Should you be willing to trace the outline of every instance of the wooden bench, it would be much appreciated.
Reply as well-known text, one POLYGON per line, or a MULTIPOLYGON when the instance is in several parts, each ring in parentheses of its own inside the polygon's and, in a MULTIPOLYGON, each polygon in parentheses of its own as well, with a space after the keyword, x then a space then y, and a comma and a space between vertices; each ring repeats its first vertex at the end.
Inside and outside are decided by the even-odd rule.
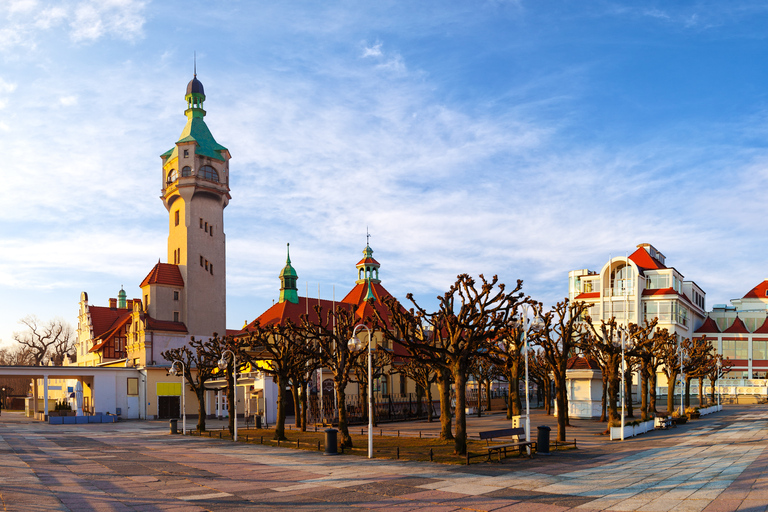
POLYGON ((507 449, 517 449, 521 455, 524 448, 533 450, 535 447, 535 443, 527 440, 519 440, 525 438, 525 428, 508 428, 503 429, 481 432, 479 434, 481 440, 486 440, 487 446, 487 455, 489 461, 493 452, 498 453, 499 462, 502 458, 502 454, 507 457, 507 449), (519 441, 509 443, 494 445, 490 445, 489 441, 493 439, 508 437, 517 436, 519 441))
POLYGON ((665 429, 671 428, 674 424, 671 417, 667 416, 663 416, 657 415, 654 419, 654 428, 658 428, 665 429))

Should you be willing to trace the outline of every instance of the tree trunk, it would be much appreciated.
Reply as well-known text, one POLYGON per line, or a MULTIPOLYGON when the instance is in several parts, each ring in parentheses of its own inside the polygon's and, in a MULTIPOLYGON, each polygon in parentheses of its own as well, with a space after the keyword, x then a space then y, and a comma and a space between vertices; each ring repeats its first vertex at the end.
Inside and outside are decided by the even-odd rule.
POLYGON ((657 412, 656 403, 657 394, 656 393, 657 382, 657 378, 656 369, 653 367, 649 367, 648 371, 648 375, 649 383, 648 381, 649 403, 649 415, 654 415, 654 417, 657 412))
POLYGON ((507 376, 509 384, 508 409, 507 419, 511 419, 514 416, 518 416, 522 414, 522 406, 519 389, 520 380, 519 377, 519 357, 511 367, 507 376))
POLYGON ((232 387, 228 386, 228 404, 229 418, 228 425, 230 434, 234 437, 234 424, 237 411, 236 389, 234 379, 234 374, 230 374, 230 380, 231 386, 232 387))
POLYGON ((299 394, 299 389, 297 384, 293 380, 291 386, 291 390, 294 406, 294 413, 295 421, 294 423, 297 428, 301 428, 301 400, 299 394))
POLYGON ((632 380, 633 375, 632 371, 625 371, 624 379, 625 395, 625 401, 626 413, 627 417, 635 418, 634 417, 632 399, 633 398, 632 391, 632 380))
POLYGON ((609 364, 608 368, 608 414, 609 424, 612 426, 616 426, 620 420, 620 416, 618 411, 617 404, 619 392, 619 384, 620 378, 617 364, 609 364))
POLYGON ((453 378, 455 384, 456 406, 456 430, 454 447, 454 454, 461 456, 466 455, 467 447, 466 416, 466 377, 463 368, 458 364, 454 365, 453 378))
POLYGON ((704 399, 703 384, 704 380, 703 376, 698 378, 699 382, 699 391, 698 395, 699 401, 699 408, 704 407, 704 399))
POLYGON ((486 398, 487 408, 486 406, 487 411, 491 411, 492 407, 491 390, 491 379, 486 380, 486 398))
POLYGON ((677 376, 677 372, 672 372, 667 375, 668 379, 667 405, 667 414, 672 415, 675 409, 674 405, 675 393, 675 383, 677 376))
POLYGON ((334 381, 337 401, 338 429, 341 435, 341 442, 342 446, 351 447, 353 446, 353 442, 349 433, 346 407, 345 400, 345 393, 344 386, 341 386, 339 382, 334 381))
POLYGON ((205 396, 205 392, 204 383, 201 383, 199 387, 196 391, 199 406, 198 409, 198 417, 197 430, 200 432, 204 432, 206 429, 206 419, 205 396))
POLYGON ((687 410, 690 406, 690 384, 692 380, 691 376, 686 375, 685 380, 684 403, 684 410, 687 410))
POLYGON ((309 395, 307 391, 307 383, 302 383, 301 394, 300 392, 301 404, 301 423, 300 427, 302 432, 306 432, 307 430, 308 407, 309 395))
POLYGON ((554 374, 555 390, 557 405, 557 440, 562 442, 566 441, 566 427, 568 423, 567 408, 568 408, 567 397, 567 386, 564 371, 560 374, 554 374))
POLYGON ((716 404, 716 388, 715 388, 717 379, 713 380, 710 377, 711 388, 711 392, 710 399, 712 404, 716 404))
POLYGON ((552 415, 552 392, 551 387, 549 382, 545 382, 543 387, 545 404, 544 405, 546 415, 552 415))
POLYGON ((649 418, 648 388, 649 381, 648 370, 647 366, 643 365, 640 370, 641 384, 640 388, 641 398, 641 417, 642 421, 647 421, 649 418))
POLYGON ((433 403, 431 390, 431 386, 428 382, 426 389, 427 403, 427 413, 428 419, 426 420, 430 423, 433 422, 433 403))
POLYGON ((445 440, 450 440, 454 439, 452 432, 452 423, 451 404, 450 393, 451 385, 450 372, 445 369, 440 369, 438 372, 438 385, 440 396, 440 402, 441 414, 440 418, 441 422, 441 428, 440 439, 445 440))
POLYGON ((275 425, 275 433, 273 438, 276 440, 285 440, 285 430, 286 408, 286 385, 287 377, 278 373, 275 377, 278 390, 277 405, 277 417, 275 425))
POLYGON ((601 410, 601 414, 600 421, 603 422, 607 421, 608 384, 608 379, 607 372, 603 371, 602 378, 602 387, 601 410))

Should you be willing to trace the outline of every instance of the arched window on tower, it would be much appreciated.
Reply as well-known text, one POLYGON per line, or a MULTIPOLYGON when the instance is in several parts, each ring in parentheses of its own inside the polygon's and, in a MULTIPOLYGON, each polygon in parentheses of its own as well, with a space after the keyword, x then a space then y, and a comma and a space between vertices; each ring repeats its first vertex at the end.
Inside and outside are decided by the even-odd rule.
POLYGON ((178 175, 177 170, 173 169, 168 172, 167 179, 167 184, 170 184, 174 182, 178 179, 178 175))
POLYGON ((206 180, 215 182, 219 182, 219 176, 217 172, 212 166, 205 165, 200 168, 198 172, 198 176, 206 180))
POLYGON ((184 177, 192 176, 191 175, 191 167, 187 166, 186 166, 182 168, 181 176, 184 177))
POLYGON ((622 263, 615 267, 611 274, 611 280, 612 296, 621 296, 633 294, 633 289, 632 270, 630 266, 622 263))

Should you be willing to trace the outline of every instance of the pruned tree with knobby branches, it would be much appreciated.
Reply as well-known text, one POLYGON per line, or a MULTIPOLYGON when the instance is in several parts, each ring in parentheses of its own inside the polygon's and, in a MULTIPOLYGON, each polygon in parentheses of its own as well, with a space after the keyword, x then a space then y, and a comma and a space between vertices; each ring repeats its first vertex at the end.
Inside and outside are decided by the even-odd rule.
POLYGON ((550 311, 542 314, 542 303, 535 304, 534 311, 542 318, 544 325, 541 332, 531 334, 537 345, 541 347, 543 353, 543 357, 552 373, 552 380, 554 384, 557 415, 557 441, 566 441, 566 428, 569 424, 566 376, 568 360, 573 355, 576 348, 584 345, 588 337, 587 329, 583 321, 582 316, 588 305, 582 302, 573 302, 566 298, 562 301, 557 303, 550 311))
MULTIPOLYGON (((449 371, 454 381, 456 393, 456 426, 454 440, 454 453, 465 456, 467 447, 466 412, 466 386, 472 361, 480 351, 490 350, 505 328, 511 314, 523 300, 522 281, 518 279, 517 286, 509 293, 504 284, 499 282, 496 275, 489 281, 481 274, 478 281, 466 274, 461 274, 447 292, 438 298, 438 311, 430 313, 416 303, 411 293, 406 296, 414 306, 415 326, 428 326, 433 333, 432 342, 416 348, 437 364, 443 360, 441 369, 449 371)), ((394 311, 390 310, 392 324, 396 324, 395 317, 403 314, 401 310, 394 311)))
POLYGON ((370 340, 366 340, 366 346, 358 352, 349 351, 348 342, 353 334, 355 327, 359 322, 372 326, 373 318, 359 319, 355 313, 342 305, 338 305, 335 311, 325 312, 319 304, 314 307, 316 314, 316 319, 310 319, 308 315, 302 315, 299 329, 313 351, 318 354, 322 367, 330 370, 333 376, 337 404, 338 426, 341 437, 341 442, 344 446, 353 447, 353 442, 349 432, 346 405, 346 389, 357 365, 365 364, 367 347, 370 340))
POLYGON ((161 356, 168 361, 172 362, 177 360, 182 362, 185 379, 197 397, 198 403, 198 417, 197 430, 201 432, 206 431, 205 383, 214 378, 215 373, 218 369, 217 365, 218 359, 215 353, 220 341, 215 334, 214 337, 205 341, 191 337, 189 345, 161 352, 161 356))

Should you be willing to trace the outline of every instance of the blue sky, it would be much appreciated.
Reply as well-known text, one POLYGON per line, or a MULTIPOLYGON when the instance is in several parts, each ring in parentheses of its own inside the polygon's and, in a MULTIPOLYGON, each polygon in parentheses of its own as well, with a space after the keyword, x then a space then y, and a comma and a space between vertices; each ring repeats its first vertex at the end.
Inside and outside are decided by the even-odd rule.
POLYGON ((207 122, 217 141, 230 149, 232 201, 224 213, 227 242, 228 327, 236 328, 257 316, 276 300, 287 241, 302 292, 340 298, 352 287, 368 228, 385 288, 402 299, 408 291, 429 308, 459 273, 494 275, 511 284, 523 278, 525 292, 549 305, 567 295, 567 270, 601 267, 610 256, 624 255, 641 242, 653 243, 679 271, 706 290, 708 307, 741 296, 765 278, 765 190, 768 185, 767 6, 764 2, 475 1, 471 2, 197 2, 0 0, 0 150, 4 156, 0 202, 0 339, 8 343, 22 316, 62 317, 75 324, 80 291, 88 291, 92 303, 106 305, 123 284, 129 296, 140 296, 139 284, 158 259, 166 260, 167 214, 160 200, 161 154, 172 146, 184 125, 184 91, 192 73, 192 54, 197 51, 198 76, 205 86, 207 122))

